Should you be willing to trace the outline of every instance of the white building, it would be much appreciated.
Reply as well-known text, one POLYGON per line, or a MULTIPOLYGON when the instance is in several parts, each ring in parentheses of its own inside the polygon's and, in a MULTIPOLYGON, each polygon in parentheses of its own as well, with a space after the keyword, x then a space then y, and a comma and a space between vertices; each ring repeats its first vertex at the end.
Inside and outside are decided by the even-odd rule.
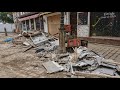
POLYGON ((11 24, 7 23, 6 24, 0 23, 0 33, 6 32, 4 30, 4 25, 6 28, 7 32, 13 32, 15 29, 15 24, 11 24))

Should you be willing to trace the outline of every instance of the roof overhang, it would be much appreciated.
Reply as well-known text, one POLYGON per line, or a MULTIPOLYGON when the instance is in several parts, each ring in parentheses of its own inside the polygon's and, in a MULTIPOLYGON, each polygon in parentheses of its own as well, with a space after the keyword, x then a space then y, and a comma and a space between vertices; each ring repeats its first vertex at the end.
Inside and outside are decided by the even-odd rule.
POLYGON ((31 19, 36 18, 40 15, 39 14, 35 14, 35 15, 28 16, 23 18, 18 19, 19 21, 23 21, 31 19))

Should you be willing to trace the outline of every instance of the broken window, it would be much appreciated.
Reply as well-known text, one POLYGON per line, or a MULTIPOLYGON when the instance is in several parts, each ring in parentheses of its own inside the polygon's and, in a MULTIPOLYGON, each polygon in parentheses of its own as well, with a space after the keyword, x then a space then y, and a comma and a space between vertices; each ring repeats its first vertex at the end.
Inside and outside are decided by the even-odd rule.
POLYGON ((78 25, 88 25, 88 12, 79 12, 78 15, 78 25))
POLYGON ((40 28, 40 24, 39 17, 35 19, 36 25, 36 29, 39 30, 40 28))
POLYGON ((31 21, 31 28, 33 31, 34 27, 34 20, 33 19, 29 20, 31 21))
POLYGON ((40 17, 40 29, 43 30, 44 30, 44 28, 43 17, 40 17))
POLYGON ((27 30, 31 29, 29 27, 29 20, 26 20, 26 24, 27 30))
POLYGON ((23 30, 27 30, 26 29, 25 21, 21 22, 23 23, 23 30))

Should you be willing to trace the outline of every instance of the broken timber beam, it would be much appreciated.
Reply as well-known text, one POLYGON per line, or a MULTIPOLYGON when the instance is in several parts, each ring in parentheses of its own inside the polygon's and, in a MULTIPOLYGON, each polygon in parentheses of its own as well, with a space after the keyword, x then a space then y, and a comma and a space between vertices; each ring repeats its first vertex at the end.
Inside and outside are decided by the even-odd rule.
POLYGON ((33 46, 31 46, 29 47, 22 52, 25 52, 33 48, 33 46))

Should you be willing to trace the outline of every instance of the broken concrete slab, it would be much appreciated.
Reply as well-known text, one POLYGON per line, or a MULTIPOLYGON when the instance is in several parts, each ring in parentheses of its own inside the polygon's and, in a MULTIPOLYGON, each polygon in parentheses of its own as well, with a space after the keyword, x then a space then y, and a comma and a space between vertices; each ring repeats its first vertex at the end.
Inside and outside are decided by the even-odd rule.
POLYGON ((44 63, 43 62, 43 66, 47 69, 47 73, 53 73, 58 72, 63 70, 64 68, 57 63, 53 61, 49 61, 44 63))

